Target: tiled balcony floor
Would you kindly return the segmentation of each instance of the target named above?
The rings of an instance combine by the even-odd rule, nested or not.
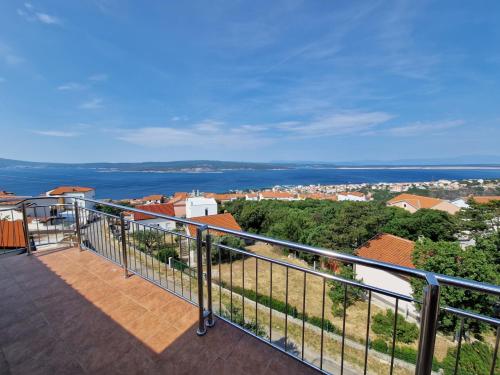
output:
[[[81,252],[74,248],[48,253],[40,253],[33,256],[19,255],[0,259],[0,374],[152,374],[305,374],[316,372],[220,320],[203,338],[196,336],[197,308],[137,276],[124,279],[122,269],[89,251]]]

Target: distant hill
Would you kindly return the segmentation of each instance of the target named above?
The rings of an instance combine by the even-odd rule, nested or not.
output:
[[[24,161],[0,158],[0,168],[84,168],[123,171],[158,172],[183,172],[237,170],[265,170],[309,168],[313,169],[322,168],[369,168],[426,167],[430,168],[459,167],[500,167],[500,157],[463,157],[452,159],[433,159],[385,161],[373,161],[343,162],[336,163],[311,161],[307,162],[272,162],[268,163],[227,161],[205,160],[174,161],[166,162],[111,163],[57,163]]]

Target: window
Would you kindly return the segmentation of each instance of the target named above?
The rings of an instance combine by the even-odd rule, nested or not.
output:
[[[205,216],[208,216],[208,210],[206,207],[205,212]]]

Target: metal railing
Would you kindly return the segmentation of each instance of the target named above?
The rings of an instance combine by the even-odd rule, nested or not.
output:
[[[199,223],[192,220],[162,215],[147,211],[94,200],[76,199],[73,205],[62,204],[62,208],[72,213],[73,223],[59,228],[61,232],[71,231],[81,249],[91,250],[123,267],[125,276],[136,274],[198,306],[199,314],[197,333],[203,336],[215,323],[214,315],[256,338],[324,373],[354,374],[363,372],[432,374],[436,339],[445,340],[438,332],[438,321],[441,314],[452,314],[459,324],[454,373],[460,373],[462,342],[468,320],[490,325],[491,329],[487,331],[493,343],[490,374],[497,373],[500,319],[496,316],[486,316],[478,313],[440,304],[441,287],[446,286],[489,295],[498,298],[500,294],[500,286],[413,269],[259,235]],[[266,244],[268,248],[307,254],[347,264],[360,265],[424,281],[423,300],[395,292],[389,288],[379,288],[310,267],[304,263],[248,251],[248,243]],[[414,304],[420,312],[417,357],[412,360],[398,354],[405,347],[398,338],[399,308],[401,301]],[[373,303],[376,294],[394,300],[392,331],[385,354],[373,347],[370,332],[374,311],[381,308]],[[361,296],[360,300],[366,314],[363,323],[359,317],[350,319],[350,299],[352,295]],[[328,289],[340,286],[341,293],[340,312],[337,316],[331,312],[333,308]],[[26,239],[32,238],[33,220],[26,211],[26,206],[21,204],[20,209],[27,230]],[[145,214],[163,222],[159,225],[133,220],[129,212]],[[95,205],[107,206],[119,214],[106,213],[96,209]],[[236,245],[228,237],[247,242]],[[188,227],[196,229],[196,233],[189,233]],[[36,208],[31,212],[36,216]]]

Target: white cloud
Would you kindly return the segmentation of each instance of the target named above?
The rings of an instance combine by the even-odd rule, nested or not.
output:
[[[63,91],[68,91],[81,90],[87,88],[87,86],[80,83],[74,82],[67,82],[57,87],[58,90]]]
[[[382,131],[384,133],[393,136],[398,136],[402,137],[409,136],[413,136],[421,134],[434,134],[439,133],[446,130],[458,127],[466,123],[462,120],[447,120],[449,121],[435,122],[417,122],[402,126],[395,127]]]
[[[279,124],[277,128],[289,133],[294,137],[301,138],[308,138],[325,137],[345,134],[349,134],[363,132],[369,130],[394,118],[393,115],[383,112],[344,112],[326,116],[307,122],[287,122]]]
[[[274,140],[259,134],[247,134],[243,139],[241,134],[237,131],[238,127],[234,129],[221,122],[206,120],[180,129],[168,126],[162,127],[146,127],[135,129],[125,129],[113,130],[117,134],[116,138],[123,141],[134,144],[147,147],[183,147],[187,144],[191,147],[204,148],[202,149],[222,147],[235,150],[242,149],[250,149],[265,146],[271,144]]]
[[[105,74],[95,74],[90,76],[89,75],[88,80],[91,81],[95,82],[106,81],[108,78],[109,77]]]
[[[3,61],[5,64],[10,65],[17,65],[23,62],[24,62],[24,58],[21,57],[15,54],[11,48],[7,45],[0,42],[0,61]]]
[[[17,11],[18,15],[22,17],[26,20],[30,22],[38,22],[49,25],[61,25],[62,21],[57,17],[44,12],[38,11],[35,8],[31,3],[24,3],[24,8],[18,8]]]
[[[80,135],[80,133],[71,131],[67,131],[47,130],[34,130],[33,133],[40,135],[54,137],[75,137]]]
[[[100,98],[94,98],[80,104],[79,108],[84,109],[90,109],[90,110],[103,108],[103,100]]]

